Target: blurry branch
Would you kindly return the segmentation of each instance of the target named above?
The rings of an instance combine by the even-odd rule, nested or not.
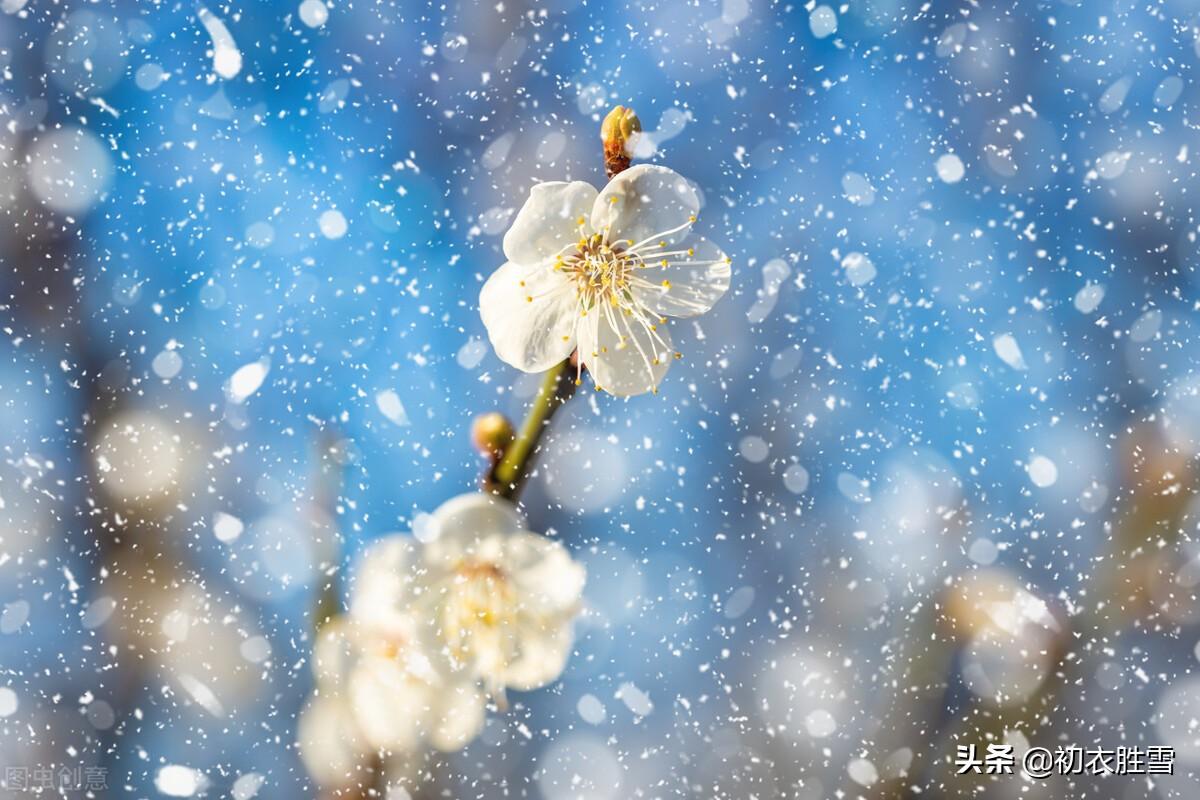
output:
[[[927,598],[922,600],[913,615],[903,615],[898,624],[903,630],[894,640],[899,642],[889,663],[897,666],[885,679],[884,700],[878,729],[874,733],[873,751],[878,754],[880,779],[868,796],[880,798],[900,796],[897,792],[907,782],[906,777],[918,769],[924,753],[919,744],[930,741],[937,730],[947,686],[948,677],[956,649],[954,640],[939,628],[940,605]]]
[[[315,443],[315,462],[317,467],[314,479],[312,503],[314,512],[312,516],[314,542],[317,556],[317,572],[321,581],[312,620],[314,635],[328,622],[342,611],[340,578],[341,562],[341,540],[337,525],[337,506],[342,487],[342,468],[341,445],[334,430],[325,426],[317,435]],[[321,527],[326,520],[329,525]]]
[[[992,624],[982,615],[1006,595],[1026,591],[1016,584],[1006,587],[997,582],[969,587],[961,579],[943,593],[946,620],[955,637],[948,643],[929,636],[930,619],[923,615],[915,625],[916,638],[897,677],[908,685],[890,705],[881,724],[891,733],[876,753],[886,766],[896,744],[912,749],[912,762],[904,774],[881,773],[881,779],[863,794],[877,800],[920,797],[934,790],[943,798],[976,796],[984,783],[996,776],[954,773],[953,754],[956,745],[1003,743],[1018,735],[1015,750],[1019,765],[1024,743],[1049,740],[1063,721],[1064,692],[1086,688],[1088,657],[1108,646],[1109,640],[1158,611],[1153,597],[1165,549],[1178,542],[1184,515],[1197,490],[1197,468],[1190,455],[1171,448],[1159,428],[1146,425],[1129,432],[1123,461],[1126,490],[1106,553],[1080,593],[1082,602],[1072,615],[1058,614],[1037,647],[1030,648],[1029,658],[1045,658],[1048,672],[1030,696],[1011,705],[975,697],[944,732],[925,722],[941,712],[934,692],[925,692],[935,669],[945,672],[954,651],[976,636],[988,634],[980,626]],[[1013,637],[1013,648],[1029,643]]]

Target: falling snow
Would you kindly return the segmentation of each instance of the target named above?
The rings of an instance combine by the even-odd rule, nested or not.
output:
[[[1195,176],[1200,17],[1187,2],[916,3],[707,1],[420,4],[301,0],[190,4],[0,0],[0,313],[5,341],[0,382],[0,796],[621,800],[627,798],[1185,800],[1200,796],[1200,221]],[[1112,769],[1027,770],[1031,752],[1112,752]],[[1148,768],[1158,748],[1170,748],[1170,770]],[[987,763],[961,768],[972,746]]]

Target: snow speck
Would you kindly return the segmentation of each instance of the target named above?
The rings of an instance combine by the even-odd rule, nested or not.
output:
[[[169,765],[161,768],[155,778],[155,786],[160,793],[172,797],[191,797],[205,790],[208,784],[208,780],[204,774],[198,770],[189,767],[178,765]]]
[[[241,403],[258,391],[270,370],[270,360],[265,357],[255,362],[244,365],[234,372],[229,382],[227,393],[230,400],[235,403]]]
[[[257,221],[252,223],[246,228],[245,237],[247,244],[257,249],[264,249],[270,246],[275,240],[275,231],[274,227],[271,223],[264,221]]]
[[[1153,98],[1154,104],[1160,108],[1172,106],[1179,98],[1184,88],[1184,82],[1180,77],[1172,75],[1164,79],[1158,86],[1155,91]]]
[[[849,472],[841,472],[837,479],[837,488],[842,495],[851,501],[859,504],[870,502],[871,495],[869,482],[861,479]]]
[[[859,758],[851,761],[847,768],[848,775],[854,782],[865,787],[869,787],[878,781],[879,777],[877,770],[873,763],[866,759]]]
[[[1079,499],[1080,508],[1087,513],[1095,513],[1101,511],[1104,507],[1108,499],[1109,491],[1107,485],[1093,479],[1089,484],[1081,493]]]
[[[51,131],[37,138],[32,145],[25,159],[30,191],[47,207],[64,214],[81,214],[91,209],[108,189],[113,171],[109,148],[93,133],[85,129],[67,126]]]
[[[212,56],[214,72],[223,79],[231,79],[237,76],[242,67],[242,56],[230,32],[223,21],[214,15],[206,8],[202,6],[198,10],[198,17],[209,35],[213,45]]]
[[[956,154],[948,153],[938,157],[935,167],[939,179],[948,184],[953,184],[961,181],[965,173],[965,169],[962,161]]]
[[[153,360],[151,365],[153,370],[157,376],[165,380],[175,377],[181,371],[183,364],[182,358],[176,350],[172,349],[165,349],[157,354]]]
[[[803,350],[798,346],[794,344],[776,353],[773,357],[769,367],[768,373],[771,379],[777,380],[793,373],[803,360]]]
[[[468,369],[475,369],[483,361],[489,350],[488,344],[483,340],[477,337],[472,337],[457,351],[456,361],[461,368]]]
[[[836,718],[828,711],[824,709],[815,709],[807,714],[805,718],[805,729],[812,738],[825,738],[837,731],[837,725]]]
[[[1126,76],[1119,79],[1108,87],[1101,96],[1097,104],[1100,111],[1105,114],[1110,114],[1120,109],[1125,100],[1133,81],[1131,77]]]
[[[1096,161],[1096,172],[1102,179],[1111,180],[1121,176],[1125,171],[1132,153],[1114,150],[1105,153]]]
[[[1088,283],[1077,292],[1074,298],[1074,305],[1077,310],[1084,314],[1091,314],[1097,309],[1104,297],[1105,293],[1105,285]]]
[[[265,784],[265,777],[257,773],[251,772],[240,776],[236,779],[232,787],[231,793],[233,800],[249,800],[257,795],[258,791]]]
[[[30,604],[24,600],[20,600],[6,604],[0,615],[0,634],[14,634],[27,622],[30,612]]]
[[[601,701],[591,693],[582,695],[577,703],[577,711],[582,719],[586,722],[593,725],[600,725],[606,718],[606,709],[602,701]]]
[[[967,556],[975,563],[986,566],[994,563],[999,553],[999,549],[993,541],[987,538],[978,538],[968,548]]]
[[[767,457],[769,450],[769,445],[765,440],[758,436],[746,436],[739,442],[739,451],[743,458],[752,463],[760,463]]]
[[[851,252],[843,258],[841,265],[850,284],[854,286],[862,286],[871,282],[877,276],[877,270],[869,257],[859,252]]]
[[[311,28],[320,28],[328,21],[329,13],[328,5],[322,0],[304,0],[299,7],[299,15],[302,23]]]
[[[240,518],[224,512],[218,511],[213,514],[212,528],[215,536],[219,541],[227,543],[235,540],[243,533],[244,525]]]
[[[85,715],[89,723],[98,730],[106,730],[112,727],[116,720],[115,712],[110,704],[102,700],[96,700],[87,705]]]
[[[780,288],[791,274],[791,269],[783,259],[775,258],[765,264],[762,271],[763,287],[757,293],[757,299],[747,312],[748,321],[753,324],[759,324],[765,321],[774,309],[777,302]]]
[[[723,614],[728,619],[737,619],[743,616],[753,605],[756,595],[754,588],[750,586],[742,586],[734,591],[724,603]]]
[[[800,464],[792,464],[785,471],[783,475],[783,481],[786,489],[793,494],[800,494],[806,491],[809,485],[810,477],[806,468]]]
[[[622,701],[631,712],[639,716],[648,716],[653,710],[653,704],[647,694],[632,683],[626,682],[621,685],[615,694],[616,698]]]
[[[823,39],[837,32],[838,26],[838,20],[835,12],[829,5],[819,5],[810,13],[809,24],[811,32],[817,39]]]
[[[843,194],[848,201],[857,206],[869,206],[874,203],[876,192],[874,187],[866,176],[852,171],[846,173],[842,179]]]
[[[139,67],[135,74],[135,84],[144,91],[152,91],[158,88],[170,76],[159,65],[152,63],[147,63]]]
[[[270,656],[271,650],[270,644],[268,640],[262,636],[252,636],[241,643],[239,647],[240,655],[247,661],[251,663],[260,663],[266,660]]]
[[[1021,350],[1015,338],[1010,334],[1002,334],[995,337],[993,341],[993,347],[998,357],[1014,370],[1024,370],[1028,369]]]
[[[968,382],[961,382],[951,387],[947,392],[947,398],[954,407],[961,409],[971,409],[977,407],[980,399],[978,391],[972,383]]]
[[[90,630],[97,628],[107,621],[117,606],[117,600],[110,596],[101,596],[90,602],[81,617],[81,623],[84,628]]]
[[[1046,488],[1055,484],[1058,477],[1058,471],[1054,461],[1042,455],[1034,455],[1030,460],[1027,466],[1027,471],[1032,482],[1040,488]]]
[[[318,222],[321,233],[328,239],[334,240],[339,239],[345,235],[348,229],[348,224],[344,215],[339,211],[335,209],[328,209],[321,214]]]
[[[221,718],[225,716],[225,711],[219,699],[209,686],[192,675],[182,672],[178,677],[179,683],[194,701],[214,717]]]
[[[15,713],[19,706],[18,698],[15,692],[11,689],[7,687],[0,687],[0,718],[8,717]]]
[[[398,426],[408,426],[410,421],[404,406],[397,393],[391,389],[378,392],[376,396],[376,404],[378,409],[389,421]]]
[[[1163,314],[1160,309],[1150,309],[1144,313],[1134,322],[1129,331],[1129,336],[1132,341],[1142,343],[1149,341],[1157,335],[1162,326]]]

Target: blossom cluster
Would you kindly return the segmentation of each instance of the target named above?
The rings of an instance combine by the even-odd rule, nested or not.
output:
[[[393,535],[374,543],[363,556],[351,592],[349,610],[321,627],[313,653],[316,689],[300,720],[299,745],[309,771],[324,785],[346,784],[373,754],[412,753],[427,745],[445,752],[463,747],[481,731],[489,702],[503,709],[506,689],[533,690],[559,677],[573,645],[572,624],[580,609],[585,573],[559,542],[526,530],[525,521],[510,501],[477,491],[453,498],[434,512],[419,541],[408,535]]]

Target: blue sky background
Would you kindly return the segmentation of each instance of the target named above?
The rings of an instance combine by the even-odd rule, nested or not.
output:
[[[1192,3],[915,4],[860,1],[832,8],[836,33],[805,5],[766,2],[477,4],[331,3],[323,26],[305,25],[295,3],[214,4],[243,58],[235,78],[218,78],[196,5],[4,2],[0,23],[0,259],[0,310],[7,340],[0,364],[0,605],[0,678],[18,704],[0,723],[3,764],[103,763],[129,796],[150,797],[163,764],[204,770],[216,796],[251,771],[265,778],[257,797],[312,794],[293,746],[295,715],[310,686],[307,633],[316,584],[312,519],[336,529],[345,565],[367,544],[475,485],[481,466],[468,441],[471,416],[494,408],[519,417],[536,385],[491,354],[476,306],[480,283],[501,262],[500,237],[536,180],[604,180],[598,121],[613,103],[635,107],[656,146],[647,159],[683,172],[705,198],[699,228],[734,257],[733,288],[710,315],[675,326],[681,352],[658,396],[624,400],[583,392],[561,415],[524,505],[533,527],[557,534],[589,566],[589,611],[563,682],[530,695],[441,770],[448,787],[497,780],[514,796],[573,798],[553,771],[570,762],[598,787],[582,796],[829,796],[866,746],[887,643],[910,634],[908,612],[965,572],[1001,568],[1041,597],[1075,602],[1137,480],[1121,470],[1130,428],[1167,419],[1173,448],[1195,445],[1196,215],[1194,211],[1196,6]],[[1160,620],[1157,637],[1118,640],[1107,657],[1120,675],[1121,716],[1090,726],[1105,695],[1088,695],[1074,719],[1105,745],[1165,738],[1153,720],[1156,698],[1176,685],[1193,703],[1196,631],[1186,615]],[[178,482],[164,505],[120,518],[97,487],[90,417],[120,410],[148,414],[179,440]],[[187,606],[196,629],[174,662],[136,634],[86,624],[87,607],[105,597],[119,609]],[[792,682],[800,674],[834,675],[838,730],[822,743],[804,737]],[[119,529],[147,559],[135,575],[104,574],[106,538]],[[178,683],[187,663],[210,677],[225,714],[216,717]],[[260,359],[270,367],[262,387],[242,404],[227,396],[232,373]],[[236,515],[247,530],[231,544],[213,536],[215,513]],[[96,727],[84,695],[112,704],[118,725]],[[230,650],[262,636],[271,656],[254,662]],[[577,706],[590,695],[607,709],[599,725],[582,719]],[[1177,736],[1182,766],[1200,764],[1200,748]],[[332,239],[321,219],[336,210],[346,233]],[[389,392],[404,409],[389,420],[378,399]]]

